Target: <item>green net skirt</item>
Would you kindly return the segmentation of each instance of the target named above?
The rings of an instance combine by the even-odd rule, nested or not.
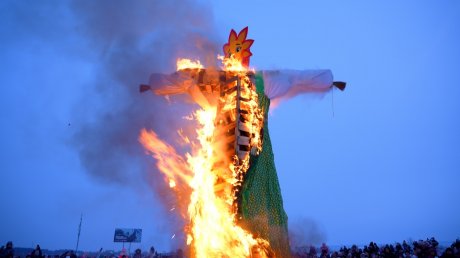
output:
[[[269,107],[270,101],[263,93],[263,82],[260,76],[256,76],[256,83],[259,96],[259,104],[266,114],[265,115],[262,150],[258,156],[251,156],[250,163],[250,167],[245,175],[239,198],[239,208],[240,222],[243,227],[252,233],[255,237],[259,237],[269,241],[271,249],[278,258],[290,257],[290,250],[288,237],[287,216],[284,210],[280,187],[276,171],[273,152],[268,130],[267,115]]]

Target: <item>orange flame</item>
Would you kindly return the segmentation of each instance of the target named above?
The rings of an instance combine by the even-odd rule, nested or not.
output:
[[[227,58],[223,56],[219,55],[218,55],[217,59],[221,60],[224,66],[223,69],[227,71],[240,72],[246,72],[248,69],[242,64],[240,60],[233,56],[231,56]]]
[[[185,230],[187,235],[187,243],[190,247],[191,257],[266,257],[264,250],[268,247],[268,241],[256,238],[237,224],[236,213],[234,205],[235,199],[234,188],[241,183],[241,176],[249,166],[249,153],[245,153],[242,157],[238,152],[234,157],[228,157],[228,160],[236,160],[236,163],[230,163],[225,167],[214,166],[223,152],[218,142],[216,131],[216,119],[217,105],[206,105],[192,113],[192,118],[197,124],[197,136],[194,142],[180,130],[181,138],[189,142],[192,148],[190,153],[186,153],[185,157],[179,156],[174,148],[161,140],[154,131],[141,130],[139,140],[145,148],[157,161],[157,166],[164,175],[169,186],[176,191],[182,191],[188,194],[185,217],[190,221]],[[249,145],[257,152],[261,149],[261,141],[259,133],[263,123],[262,111],[258,107],[256,90],[249,88],[250,80],[247,75],[247,69],[237,59],[221,57],[226,71],[234,72],[240,78],[241,86],[240,95],[249,100],[244,108],[250,112],[243,117],[248,121],[246,126],[253,137]],[[187,59],[178,59],[178,70],[189,68],[203,69],[199,61],[194,62]],[[236,95],[230,95],[225,99],[220,99],[224,104],[222,110],[236,110]],[[235,120],[238,124],[241,120]]]
[[[176,63],[177,69],[177,71],[185,69],[203,69],[203,66],[199,60],[192,61],[191,59],[187,59],[183,58],[185,59],[178,59]]]

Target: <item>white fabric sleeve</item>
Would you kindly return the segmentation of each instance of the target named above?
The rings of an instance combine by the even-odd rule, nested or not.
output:
[[[176,72],[171,74],[165,74],[155,73],[151,74],[149,82],[150,87],[156,94],[161,95],[169,95],[182,94],[187,92],[188,88],[192,86],[194,82],[191,77],[186,74]]]
[[[332,72],[326,69],[324,70],[283,70],[263,71],[264,89],[266,96],[272,100],[291,98],[297,95],[305,93],[310,93],[323,94],[332,89],[333,77]]]

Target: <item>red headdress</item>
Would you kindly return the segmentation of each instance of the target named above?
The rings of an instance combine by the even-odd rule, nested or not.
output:
[[[233,58],[240,60],[245,67],[249,67],[249,59],[252,54],[250,50],[251,45],[253,44],[254,40],[250,39],[246,39],[248,31],[248,27],[246,27],[237,34],[233,29],[231,30],[228,41],[223,47],[224,54],[226,58],[233,56]]]

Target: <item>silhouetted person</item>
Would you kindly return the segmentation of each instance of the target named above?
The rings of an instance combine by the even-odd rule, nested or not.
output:
[[[442,255],[441,254],[440,258],[455,258],[454,253],[453,255],[453,251],[451,247],[447,247],[449,248],[446,248]]]
[[[329,247],[324,243],[323,242],[320,248],[321,251],[320,258],[330,258],[329,251]]]
[[[152,245],[149,251],[148,258],[152,258],[156,257],[156,252],[154,247]]]
[[[37,243],[35,250],[33,250],[31,254],[30,253],[31,258],[42,258],[43,256],[42,257],[42,252],[40,247]]]
[[[142,256],[141,249],[137,248],[139,249],[136,249],[134,254],[133,257],[134,258],[142,258]]]
[[[3,258],[12,258],[14,257],[14,253],[13,244],[10,240],[8,243],[7,241],[6,247],[2,247],[0,251],[0,257]]]

